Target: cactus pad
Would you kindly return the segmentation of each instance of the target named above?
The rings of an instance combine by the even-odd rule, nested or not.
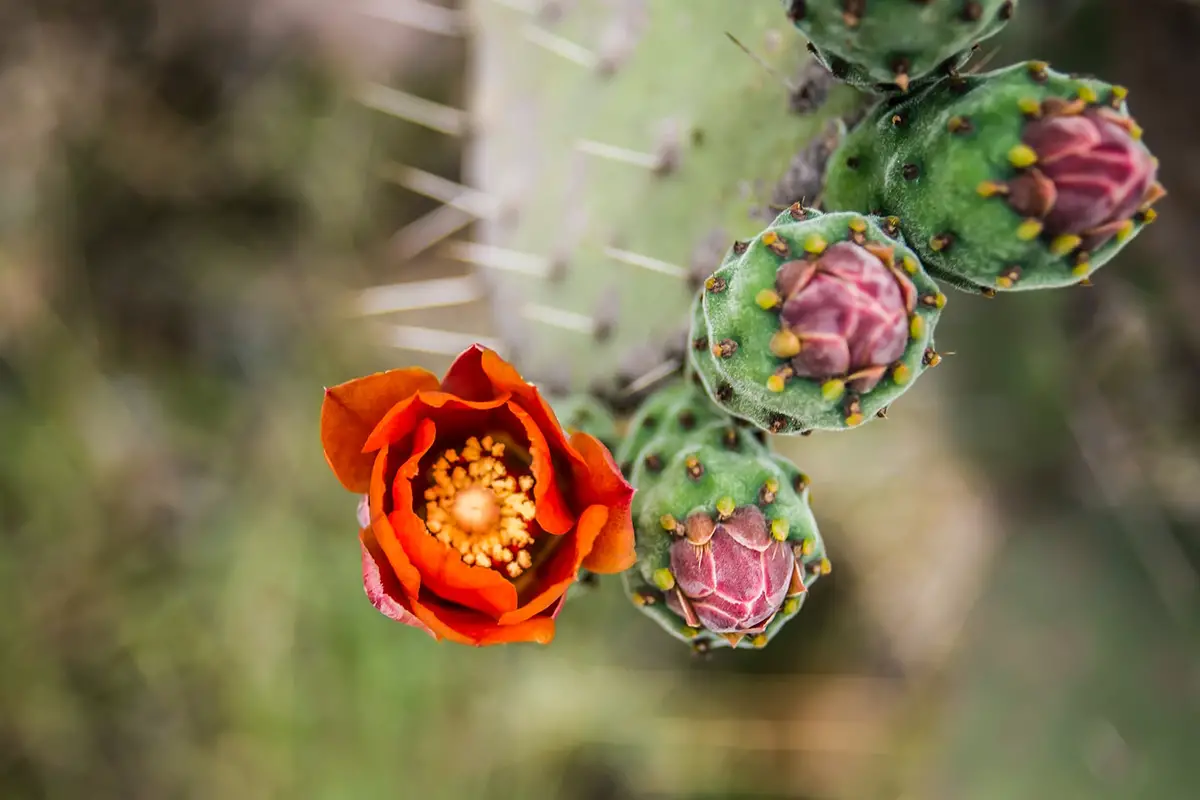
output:
[[[796,205],[781,214],[774,223],[752,241],[735,246],[723,264],[707,281],[693,306],[691,363],[716,405],[768,432],[783,434],[853,428],[873,418],[910,387],[927,366],[937,363],[932,336],[945,298],[901,238],[891,228],[892,222],[849,212],[826,214]]]
[[[646,457],[644,451],[650,442],[657,439],[679,440],[714,422],[729,421],[726,415],[715,406],[701,388],[687,381],[676,380],[654,392],[639,407],[628,423],[626,434],[614,456],[626,474],[630,474],[637,459]]]
[[[811,43],[814,54],[838,78],[861,88],[906,91],[909,85],[939,71],[953,71],[968,59],[974,45],[996,34],[1014,14],[1017,0],[838,0],[783,0],[788,16]]]
[[[472,103],[477,118],[468,167],[471,181],[493,204],[476,229],[480,241],[457,249],[487,278],[498,333],[514,363],[532,379],[565,391],[594,391],[624,408],[656,384],[643,377],[668,374],[685,360],[688,309],[699,277],[710,274],[733,239],[751,234],[763,224],[755,213],[773,200],[772,186],[806,142],[819,136],[828,122],[861,101],[848,87],[837,87],[819,110],[805,104],[803,116],[789,110],[789,88],[783,84],[812,63],[777,7],[724,0],[648,0],[632,3],[591,0],[547,5],[555,14],[526,13],[510,3],[471,2],[478,35]],[[726,34],[736,37],[754,56],[738,50]]]
[[[898,216],[900,229],[932,275],[965,290],[996,291],[1053,288],[1080,283],[1115,255],[1154,215],[1151,205],[1165,193],[1156,179],[1157,162],[1139,139],[1142,133],[1127,111],[1124,88],[1054,72],[1041,62],[1028,62],[982,75],[944,78],[910,95],[884,103],[848,135],[831,161],[824,199],[830,209],[864,209]]]
[[[800,609],[809,586],[831,567],[807,500],[809,480],[786,461],[759,448],[757,452],[734,452],[697,441],[678,449],[660,471],[643,479],[635,512],[639,562],[623,575],[634,602],[672,635],[697,647],[762,648]]]

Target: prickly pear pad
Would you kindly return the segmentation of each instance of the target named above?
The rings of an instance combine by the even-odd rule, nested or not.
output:
[[[989,292],[1055,288],[1080,283],[1115,255],[1153,216],[1153,195],[1120,232],[1087,254],[1071,240],[1046,236],[1041,219],[1018,212],[1011,203],[1010,182],[1037,167],[1036,153],[1021,140],[1026,127],[1050,111],[1104,109],[1128,128],[1132,142],[1141,137],[1124,103],[1125,91],[1098,80],[1074,78],[1049,69],[1043,62],[1028,62],[985,74],[942,79],[908,97],[884,103],[849,134],[830,161],[824,200],[830,209],[864,209],[898,216],[900,229],[932,275],[964,290]]]
[[[742,454],[749,458],[756,458],[770,453],[761,431],[750,427],[723,413],[701,425],[687,429],[667,427],[644,441],[628,463],[622,465],[622,471],[633,486],[639,490],[651,488],[676,454],[687,448],[702,445],[733,454]],[[641,493],[635,494],[633,505],[635,518],[640,507]],[[689,388],[704,397],[703,389],[697,385]]]
[[[640,456],[644,457],[643,450],[650,441],[661,436],[682,437],[701,427],[713,422],[725,419],[725,415],[717,408],[700,388],[687,381],[680,380],[658,390],[642,403],[629,421],[626,434],[619,447],[614,451],[616,460],[628,478]]]
[[[911,84],[939,71],[959,66],[969,58],[972,47],[999,32],[1013,15],[1017,6],[1016,0],[860,0],[782,0],[793,24],[812,42],[814,54],[838,78],[861,89],[904,90]]]
[[[722,409],[774,434],[793,434],[817,430],[844,430],[866,423],[903,393],[927,366],[938,362],[933,348],[933,332],[946,299],[902,239],[884,230],[890,222],[852,213],[825,214],[796,206],[782,213],[773,224],[745,246],[710,277],[693,306],[691,363],[709,395]],[[781,266],[803,260],[818,261],[827,249],[846,241],[867,251],[912,288],[907,329],[907,345],[892,363],[876,366],[877,381],[867,389],[857,391],[855,375],[834,375],[812,378],[797,376],[789,365],[794,354],[777,355],[776,339],[781,329],[781,299],[776,289]]]
[[[635,604],[675,637],[700,649],[735,647],[754,649],[763,647],[801,607],[808,587],[830,568],[821,536],[808,504],[808,479],[786,461],[763,452],[753,456],[696,443],[678,450],[653,482],[641,491],[640,511],[635,513],[639,560],[636,567],[624,573],[625,584]],[[757,508],[765,518],[773,540],[788,547],[796,563],[795,576],[780,607],[769,619],[748,632],[718,633],[690,623],[667,604],[680,605],[680,598],[669,599],[668,594],[681,592],[671,570],[671,549],[683,539],[687,520],[699,512],[717,523],[728,520],[747,506]]]

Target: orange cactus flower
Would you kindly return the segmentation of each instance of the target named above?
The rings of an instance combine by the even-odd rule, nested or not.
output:
[[[631,567],[635,557],[630,505],[633,493],[606,448],[590,435],[576,432],[569,439],[540,393],[494,352],[477,345],[460,354],[441,381],[423,369],[398,369],[359,378],[326,390],[321,416],[321,437],[327,462],[346,489],[364,495],[358,511],[365,591],[375,607],[390,618],[423,630],[433,637],[477,646],[522,641],[551,642],[556,616],[581,567],[596,573],[616,573]]]

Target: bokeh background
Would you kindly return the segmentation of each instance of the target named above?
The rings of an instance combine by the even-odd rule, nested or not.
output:
[[[1169,190],[1158,220],[1087,288],[990,300],[957,295],[938,335],[956,351],[881,423],[848,437],[816,436],[784,447],[814,477],[814,502],[836,569],[767,651],[696,658],[627,605],[617,580],[604,580],[568,603],[554,645],[477,649],[435,643],[376,614],[362,594],[353,498],[328,473],[316,433],[322,388],[369,371],[407,364],[444,368],[447,345],[493,334],[486,303],[368,316],[381,286],[465,273],[431,246],[439,202],[396,183],[395,162],[460,183],[465,146],[459,119],[441,117],[441,132],[388,113],[386,87],[462,109],[474,35],[455,2],[320,3],[301,0],[44,0],[0,5],[0,798],[213,798],[416,799],[882,798],[890,800],[1182,800],[1200,795],[1200,279],[1193,221],[1200,215],[1200,8],[1185,0],[1030,0],[999,44],[998,64],[1036,55],[1126,85]],[[746,57],[717,41],[713,60]]]

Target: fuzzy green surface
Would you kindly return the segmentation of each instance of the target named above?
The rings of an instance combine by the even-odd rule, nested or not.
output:
[[[1099,80],[1075,78],[1046,69],[1046,80],[1039,81],[1026,63],[965,79],[965,91],[955,89],[952,80],[942,80],[899,102],[885,102],[850,133],[830,162],[824,199],[828,209],[868,209],[899,216],[902,233],[918,253],[930,273],[961,289],[1009,291],[1055,288],[1077,284],[1116,255],[1132,236],[1119,243],[1115,237],[1091,254],[1087,275],[1074,274],[1072,257],[1052,255],[1044,236],[1025,242],[1016,235],[1023,218],[1000,196],[983,198],[976,189],[982,181],[1004,182],[1018,173],[1008,160],[1009,150],[1020,143],[1025,119],[1018,107],[1020,100],[1073,99],[1083,86],[1095,92],[1101,103],[1108,103],[1113,87]],[[1021,267],[1021,277],[1010,289],[999,285],[996,279],[1013,266]],[[956,238],[949,250],[935,251],[930,245],[931,238],[947,231]],[[947,126],[952,117],[969,118],[972,128],[967,133],[951,133]],[[921,172],[915,180],[906,180],[901,172],[906,164],[915,164]],[[1128,116],[1124,103],[1114,109]],[[1134,236],[1144,225],[1135,220]]]
[[[841,430],[864,425],[911,387],[926,367],[923,362],[925,350],[933,345],[933,333],[941,310],[918,302],[914,312],[922,321],[918,336],[912,336],[900,360],[911,373],[905,382],[897,383],[890,372],[872,390],[859,396],[863,418],[858,426],[847,425],[843,398],[831,401],[822,396],[822,380],[795,377],[787,381],[783,392],[771,392],[766,382],[785,361],[769,352],[770,338],[780,327],[778,310],[763,310],[754,300],[762,289],[774,289],[776,273],[782,263],[804,255],[804,242],[816,234],[831,245],[851,238],[850,222],[860,220],[866,223],[865,241],[894,247],[897,266],[906,255],[916,259],[916,255],[902,240],[888,237],[875,219],[852,212],[822,214],[809,210],[807,218],[796,222],[787,211],[753,241],[739,258],[729,261],[714,274],[727,282],[723,291],[702,290],[693,306],[693,339],[711,344],[729,339],[738,344],[735,352],[728,359],[714,356],[708,346],[690,350],[692,364],[710,396],[720,407],[764,430],[785,435],[813,430]],[[937,286],[918,264],[916,272],[908,275],[920,297],[941,294]],[[763,243],[762,236],[772,231],[789,245],[790,254],[782,258]]]
[[[768,445],[755,437],[755,430],[736,423],[732,417],[722,414],[720,419],[710,421],[704,425],[690,430],[664,430],[646,440],[628,465],[626,478],[638,491],[633,500],[633,512],[636,517],[643,500],[642,490],[653,487],[664,470],[680,452],[701,445],[728,453],[754,459],[764,455],[770,455]]]
[[[702,642],[711,647],[730,647],[726,639],[703,629],[693,629],[668,608],[653,583],[653,572],[670,566],[669,548],[675,539],[661,527],[660,518],[668,514],[681,521],[694,511],[701,510],[716,516],[715,504],[722,498],[731,498],[736,506],[759,505],[768,520],[785,519],[789,525],[786,541],[794,545],[811,542],[811,552],[803,558],[806,585],[811,586],[819,576],[819,564],[825,556],[825,547],[809,505],[807,480],[802,481],[799,492],[795,487],[800,474],[796,467],[780,457],[762,451],[752,456],[697,442],[680,449],[655,479],[640,492],[641,502],[634,516],[637,539],[638,564],[623,575],[629,593],[649,594],[658,601],[638,606],[677,639],[694,644]],[[787,601],[764,631],[767,642],[798,612],[806,595],[800,595],[792,605]],[[770,504],[758,505],[759,493],[768,478],[779,483],[776,499]],[[694,455],[704,467],[704,474],[696,480],[689,475],[685,462]],[[757,649],[748,638],[738,645],[744,649]]]
[[[786,171],[793,156],[831,120],[860,101],[852,90],[840,86],[821,109],[804,117],[789,113],[786,86],[727,39],[732,34],[782,75],[794,76],[809,56],[775,5],[714,0],[647,0],[643,25],[635,19],[626,34],[614,34],[630,4],[591,0],[560,4],[562,16],[551,24],[495,1],[471,3],[477,26],[473,103],[482,118],[469,155],[469,181],[512,209],[478,226],[482,242],[542,258],[565,257],[562,277],[552,280],[518,271],[485,268],[500,335],[518,367],[533,380],[563,375],[570,388],[608,387],[628,354],[661,345],[678,332],[681,342],[694,286],[677,270],[688,270],[698,247],[710,236],[727,243],[752,235],[762,224],[750,212],[771,202],[773,185]],[[653,155],[663,125],[673,121],[682,129],[679,168],[667,175],[580,151],[582,141]],[[610,76],[570,60],[545,45],[566,42],[598,55],[623,35],[631,45],[629,56]],[[548,308],[593,318],[602,304],[617,310],[607,339],[553,324],[554,317],[533,313]],[[631,265],[613,257],[610,248],[649,257],[667,265],[665,271]]]
[[[618,463],[624,465],[631,463],[641,455],[642,451],[650,441],[664,434],[682,436],[697,428],[726,417],[713,403],[704,392],[692,382],[680,379],[663,386],[645,399],[632,416],[627,426],[625,435],[614,455]]]
[[[581,431],[596,438],[612,451],[616,448],[620,439],[615,418],[605,405],[591,395],[580,393],[562,397],[551,398],[550,403],[561,425],[569,434],[575,431]]]
[[[876,88],[882,85],[895,90],[894,79],[898,59],[907,60],[909,80],[916,81],[932,74],[948,62],[955,64],[965,61],[974,45],[998,33],[1004,26],[1017,5],[1016,0],[981,0],[979,19],[971,20],[964,16],[965,0],[932,0],[922,3],[911,0],[869,0],[855,26],[847,25],[845,0],[783,0],[783,6],[793,12],[802,6],[805,12],[794,24],[817,48],[819,59],[840,79],[860,88]]]

